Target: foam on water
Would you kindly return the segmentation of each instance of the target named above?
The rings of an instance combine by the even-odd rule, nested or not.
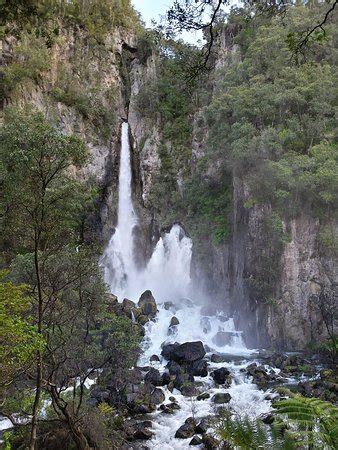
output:
[[[101,260],[106,283],[110,286],[111,292],[118,296],[121,302],[125,297],[137,301],[141,293],[147,289],[151,290],[158,304],[158,313],[155,320],[147,323],[145,327],[145,336],[142,344],[143,352],[139,362],[140,366],[151,365],[163,372],[167,362],[162,358],[160,362],[150,362],[150,357],[154,354],[160,355],[162,343],[184,342],[200,340],[209,350],[243,357],[242,363],[210,364],[215,368],[225,366],[232,372],[232,384],[229,389],[216,388],[211,377],[196,378],[212,396],[216,392],[229,392],[231,396],[230,407],[239,414],[255,417],[270,410],[270,402],[265,399],[267,393],[258,389],[241,371],[251,362],[244,359],[252,353],[245,346],[240,333],[235,327],[233,318],[227,318],[221,313],[211,316],[203,315],[201,304],[194,301],[190,271],[192,251],[192,241],[185,234],[183,229],[176,224],[160,238],[149,261],[143,270],[138,270],[135,264],[133,231],[138,221],[132,202],[130,151],[127,123],[122,126],[122,142],[119,181],[119,199],[117,227]],[[194,398],[184,397],[179,391],[169,392],[167,388],[163,388],[167,404],[170,396],[174,395],[181,408],[172,415],[163,414],[159,411],[152,414],[154,438],[146,444],[152,448],[159,448],[163,450],[186,449],[190,440],[174,439],[175,432],[187,418],[193,416],[197,419],[211,415],[214,411],[214,405],[211,400],[198,401]],[[231,336],[230,344],[220,346],[216,336],[219,331],[228,332]],[[169,331],[170,321],[175,314],[180,323]],[[172,302],[171,307],[163,302]]]

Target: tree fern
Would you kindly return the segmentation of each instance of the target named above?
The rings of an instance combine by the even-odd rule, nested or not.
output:
[[[321,446],[320,448],[338,448],[338,408],[328,402],[315,398],[308,398],[298,395],[291,398],[278,402],[274,405],[277,410],[277,414],[287,418],[290,428],[289,432],[295,435],[295,437],[304,439],[308,445]]]

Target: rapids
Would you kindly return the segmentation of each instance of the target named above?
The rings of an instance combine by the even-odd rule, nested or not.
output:
[[[158,312],[155,321],[149,321],[145,326],[145,335],[142,345],[142,354],[139,361],[140,366],[152,366],[163,372],[167,362],[163,358],[158,362],[150,362],[150,357],[155,354],[160,355],[163,342],[169,343],[201,340],[209,353],[216,352],[231,355],[228,363],[210,363],[210,368],[217,368],[226,365],[231,372],[233,381],[229,389],[216,388],[210,375],[204,378],[196,377],[196,381],[203,383],[203,389],[212,395],[217,392],[229,392],[231,396],[230,407],[239,414],[255,417],[268,411],[271,406],[270,401],[266,399],[268,393],[261,390],[246,377],[242,370],[253,361],[252,356],[253,351],[246,348],[239,331],[235,329],[234,321],[220,312],[213,316],[208,316],[203,313],[203,307],[200,301],[196,302],[190,272],[193,243],[185,234],[183,229],[176,224],[160,238],[146,267],[141,271],[136,268],[134,254],[135,250],[133,231],[139,220],[133,207],[131,186],[132,178],[128,123],[122,123],[122,145],[120,159],[118,217],[116,229],[101,260],[105,281],[113,294],[117,295],[121,302],[125,297],[137,302],[141,293],[148,289],[152,291],[158,305]],[[174,396],[182,408],[171,415],[165,415],[158,411],[151,414],[155,436],[149,443],[151,448],[172,449],[188,448],[189,440],[174,438],[175,432],[188,417],[202,418],[213,414],[215,406],[210,399],[198,402],[195,398],[184,397],[176,388],[171,394],[165,386],[164,391],[167,403],[170,396]],[[215,338],[219,331],[231,333],[231,339],[228,345],[217,345]],[[175,315],[179,321],[173,333],[167,333],[171,318]]]

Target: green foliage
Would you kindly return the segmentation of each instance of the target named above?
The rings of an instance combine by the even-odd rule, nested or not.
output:
[[[1,270],[0,275],[0,369],[1,373],[0,388],[0,395],[4,394],[6,389],[12,382],[18,372],[29,368],[34,360],[34,354],[43,347],[44,342],[38,334],[32,318],[29,315],[32,300],[28,295],[29,286],[23,285],[16,285],[9,281],[5,281],[6,272]]]
[[[130,0],[27,0],[4,0],[4,23],[5,33],[26,29],[36,28],[40,31],[45,31],[49,24],[59,19],[72,24],[76,24],[86,29],[89,35],[96,40],[102,42],[107,32],[113,27],[121,27],[127,29],[139,29],[139,18],[137,13],[132,6]]]
[[[337,448],[338,444],[338,408],[330,403],[314,398],[307,398],[300,396],[295,397],[278,402],[274,405],[277,409],[277,413],[283,417],[287,417],[291,424],[290,434],[297,438],[301,438],[303,443],[320,448],[326,445],[330,448]]]
[[[3,193],[0,204],[1,209],[7,213],[3,215],[2,226],[6,234],[6,239],[11,239],[28,249],[32,249],[36,240],[51,245],[66,236],[72,234],[78,225],[75,214],[78,207],[77,190],[77,183],[66,170],[72,165],[80,166],[85,163],[88,153],[86,148],[81,140],[73,136],[67,136],[46,122],[42,114],[30,110],[24,111],[14,109],[7,111],[5,124],[1,131],[0,161],[4,170],[2,179]]]
[[[232,203],[232,189],[231,178],[225,174],[219,183],[211,180],[205,180],[201,181],[201,175],[199,172],[186,184],[185,199],[187,211],[187,220],[190,230],[194,237],[201,239],[206,238],[211,235],[216,245],[225,242],[229,236],[231,231],[229,220]]]
[[[5,95],[9,95],[9,93],[19,86],[25,87],[28,81],[32,81],[38,84],[41,81],[43,73],[50,68],[50,53],[45,44],[44,40],[33,35],[29,35],[25,32],[22,36],[15,50],[15,59],[9,65],[4,68],[4,83]]]
[[[266,431],[263,424],[257,421],[258,422],[251,421],[247,416],[242,419],[238,417],[232,418],[231,415],[226,413],[220,420],[218,424],[217,431],[219,436],[223,441],[227,442],[236,447],[244,449],[263,448],[267,441]]]
[[[51,94],[56,101],[60,102],[69,107],[74,107],[76,111],[91,123],[95,129],[96,133],[100,134],[105,140],[109,138],[113,126],[116,120],[115,108],[116,100],[116,88],[114,84],[102,91],[99,83],[100,79],[99,73],[96,72],[97,80],[90,83],[71,72],[71,68],[61,64],[59,67],[57,80],[52,89]],[[84,64],[83,60],[77,63]]]

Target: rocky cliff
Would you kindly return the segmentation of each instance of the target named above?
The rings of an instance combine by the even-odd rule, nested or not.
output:
[[[152,192],[157,176],[164,170],[162,150],[164,143],[169,150],[168,160],[176,158],[176,154],[170,150],[170,139],[163,136],[162,123],[158,114],[151,118],[138,107],[138,96],[142,87],[153,84],[158,76],[158,53],[150,51],[146,56],[140,54],[137,37],[133,32],[118,27],[108,33],[100,44],[93,42],[83,28],[74,27],[60,27],[62,31],[48,49],[48,64],[34,77],[27,76],[8,90],[5,106],[30,104],[41,111],[52,121],[60,125],[65,133],[80,135],[90,149],[91,159],[89,164],[78,176],[89,179],[99,186],[98,213],[90,219],[92,232],[101,243],[107,242],[113,232],[113,225],[116,221],[118,160],[120,144],[120,123],[128,118],[133,152],[133,171],[135,203],[141,220],[136,230],[139,266],[147,260],[162,228],[178,220],[191,232],[182,212],[167,211],[170,217],[166,222],[155,207]],[[243,332],[248,344],[293,349],[300,349],[323,338],[326,334],[323,318],[316,302],[323,286],[336,284],[332,254],[323,251],[318,242],[318,220],[305,211],[292,220],[284,220],[283,226],[289,240],[280,242],[265,228],[265,220],[270,210],[270,204],[248,206],[247,202],[251,197],[250,189],[243,177],[232,174],[232,204],[228,219],[231,231],[225,242],[216,243],[209,237],[196,241],[193,259],[193,276],[196,282],[207,294],[209,303],[225,309],[234,314],[238,326]],[[195,175],[198,162],[204,159],[208,127],[203,118],[203,104],[189,119],[192,126],[188,164],[174,164],[170,179],[180,201],[184,199],[187,180]],[[8,68],[29,62],[32,57],[31,41],[10,36],[4,39],[4,62]],[[216,69],[238,63],[241,53],[228,36],[222,36]],[[205,173],[216,185],[220,182],[215,174],[218,164],[217,159],[205,167]],[[169,192],[164,192],[162,202],[170,210]],[[207,85],[214,91],[212,74]]]

